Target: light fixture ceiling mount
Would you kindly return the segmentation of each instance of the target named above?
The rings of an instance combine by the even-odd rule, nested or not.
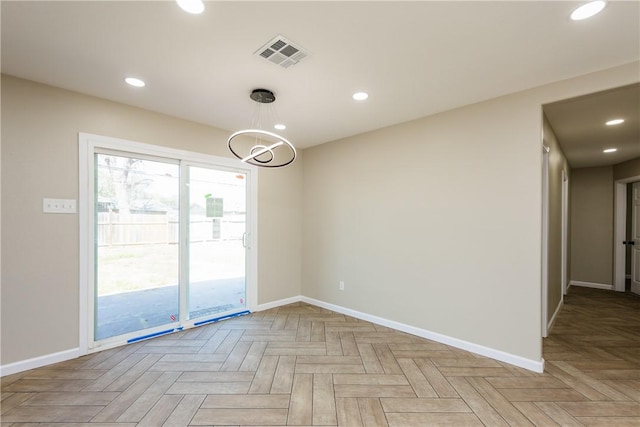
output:
[[[256,102],[256,110],[250,128],[238,131],[232,134],[228,139],[228,147],[232,154],[243,162],[256,166],[274,168],[286,166],[292,163],[296,157],[296,149],[288,140],[278,134],[260,129],[261,122],[261,107],[264,105],[270,105],[277,99],[272,91],[265,89],[255,89],[250,93],[250,98]]]

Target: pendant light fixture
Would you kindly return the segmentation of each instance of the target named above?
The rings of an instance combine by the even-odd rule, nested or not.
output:
[[[272,91],[265,89],[256,89],[251,92],[250,97],[256,104],[256,108],[250,128],[235,132],[228,139],[228,149],[241,161],[255,166],[273,168],[286,166],[292,163],[296,157],[296,149],[287,139],[273,132],[262,130],[262,110],[267,109],[270,117],[268,123],[278,123],[272,104],[276,98]]]

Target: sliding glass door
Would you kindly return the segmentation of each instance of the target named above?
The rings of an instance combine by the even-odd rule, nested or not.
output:
[[[205,167],[188,166],[189,223],[188,310],[189,319],[209,317],[225,311],[246,307],[246,260],[245,247],[247,206],[246,187],[246,174]]]
[[[87,249],[81,280],[86,282],[88,308],[87,349],[118,345],[214,321],[219,318],[244,312],[255,303],[255,274],[256,254],[251,245],[255,224],[252,208],[256,201],[255,170],[235,161],[90,135],[81,135],[81,146],[85,145],[86,164],[81,163],[81,176],[86,175],[87,184],[86,193],[81,191],[80,203],[87,207],[85,216],[81,218],[81,245]]]
[[[180,254],[178,241],[180,169],[178,164],[140,158],[132,155],[118,155],[95,153],[95,160],[95,302],[94,336],[96,341],[149,329],[176,322],[179,311],[179,294]]]

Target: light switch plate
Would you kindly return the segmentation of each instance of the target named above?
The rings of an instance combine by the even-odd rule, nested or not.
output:
[[[43,198],[43,213],[76,213],[76,200],[72,199],[53,199]]]

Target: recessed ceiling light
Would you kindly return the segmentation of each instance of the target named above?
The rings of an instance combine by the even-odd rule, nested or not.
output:
[[[130,85],[136,87],[143,87],[145,86],[145,82],[140,79],[131,77],[127,77],[126,79],[125,77],[125,82]]]
[[[280,130],[284,130],[286,129],[286,125],[282,124],[278,123],[280,124],[275,124],[274,127],[275,129]]]
[[[369,95],[365,92],[356,92],[358,93],[354,93],[352,96],[353,99],[358,101],[362,101],[367,99]]]
[[[620,124],[624,122],[624,119],[612,119],[614,120],[610,120],[605,123],[606,125],[611,126]]]
[[[606,1],[602,0],[596,0],[582,5],[577,8],[572,12],[571,17],[572,20],[581,20],[589,18],[595,15],[603,10],[606,5]]]
[[[604,153],[612,153],[617,151],[617,149],[615,148],[611,148],[603,150]]]
[[[202,0],[176,0],[178,5],[185,11],[192,14],[201,14],[204,10],[204,4]]]

